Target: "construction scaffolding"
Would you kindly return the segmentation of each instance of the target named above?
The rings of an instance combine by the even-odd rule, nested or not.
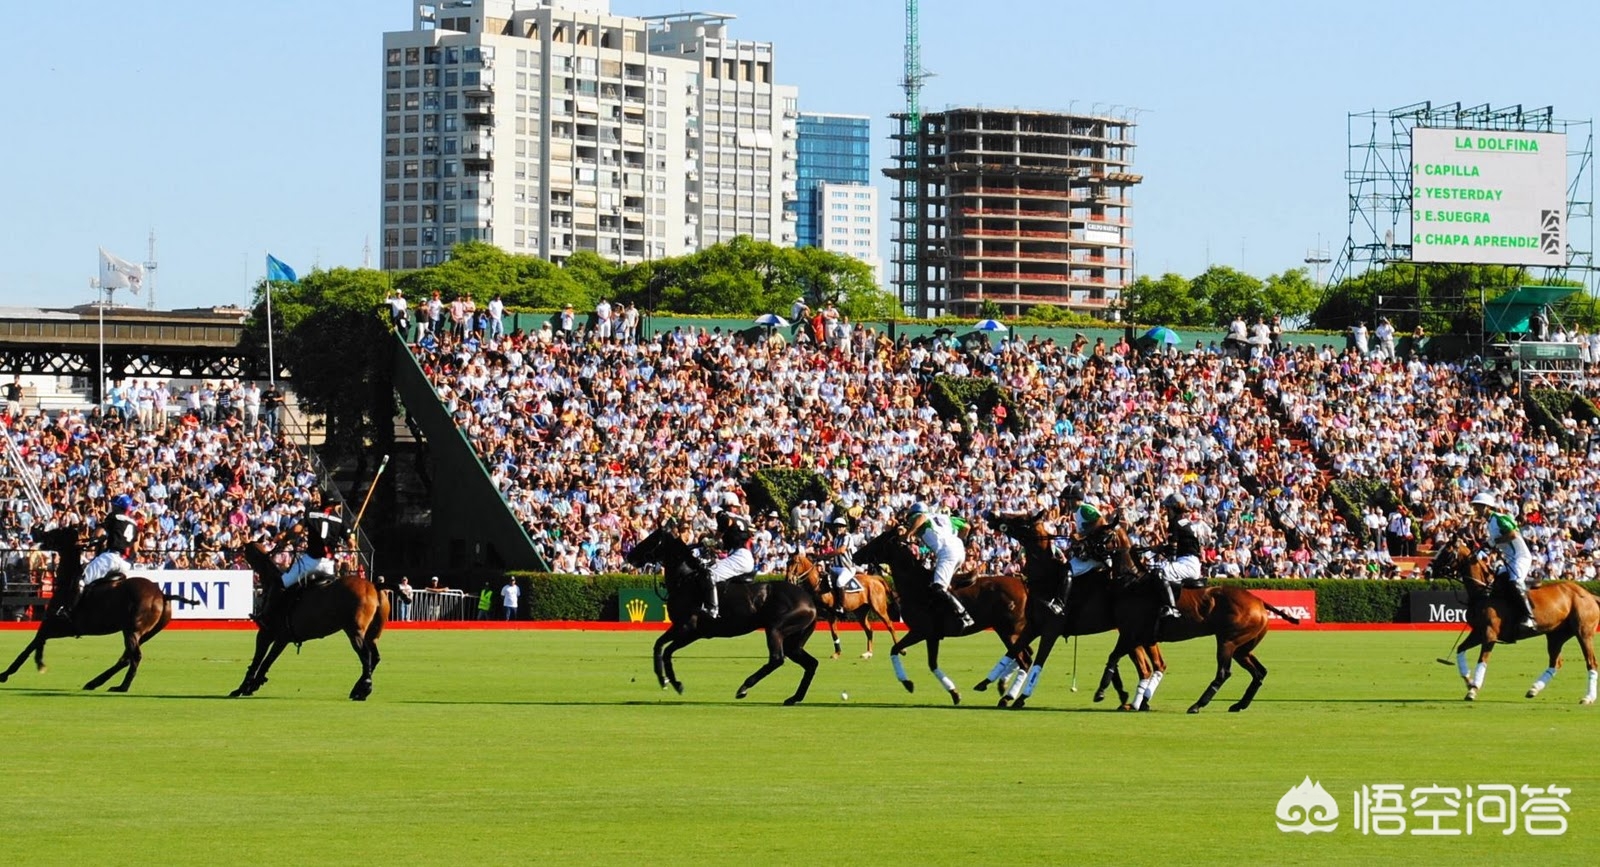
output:
[[[1134,122],[1124,117],[977,107],[896,116],[898,152],[886,175],[896,181],[894,277],[902,306],[914,316],[978,316],[981,304],[993,302],[1004,316],[1022,315],[1035,306],[1056,306],[1116,319],[1121,293],[1134,276],[1127,189],[1143,180],[1131,171]]]
[[[1577,281],[1592,294],[1595,290],[1593,120],[1559,120],[1551,107],[1527,109],[1520,105],[1496,108],[1486,104],[1471,106],[1422,102],[1386,111],[1372,111],[1348,114],[1347,165],[1349,234],[1327,285],[1331,288],[1374,267],[1382,268],[1396,262],[1413,262],[1413,131],[1420,128],[1497,132],[1560,133],[1567,135],[1566,259],[1561,267],[1537,268],[1524,282]],[[1425,291],[1419,274],[1408,289],[1376,295],[1371,313],[1373,322],[1386,317],[1404,332],[1420,324],[1425,304],[1432,313],[1448,318],[1483,307],[1482,287],[1473,285],[1463,264],[1460,268],[1462,279],[1434,280]]]

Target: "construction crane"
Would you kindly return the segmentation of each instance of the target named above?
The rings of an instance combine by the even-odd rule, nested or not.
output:
[[[922,153],[920,95],[924,80],[932,75],[921,66],[918,0],[906,0],[906,39],[904,53],[904,75],[902,86],[906,95],[906,125],[900,138],[901,154],[900,168],[903,172],[901,183],[901,243],[902,259],[901,302],[903,307],[909,299],[920,306],[924,295],[924,283],[919,254],[921,209],[921,159]]]

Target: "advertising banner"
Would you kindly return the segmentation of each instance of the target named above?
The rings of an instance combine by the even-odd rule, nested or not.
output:
[[[1465,624],[1467,619],[1467,606],[1464,594],[1454,591],[1413,591],[1408,594],[1409,621],[1413,623],[1454,623]]]
[[[254,606],[254,589],[253,574],[248,570],[162,570],[154,572],[135,572],[159,585],[164,593],[177,595],[200,604],[194,605],[176,601],[172,602],[174,619],[200,619],[241,620],[249,618]]]
[[[1252,590],[1251,593],[1263,601],[1284,611],[1300,620],[1299,626],[1310,626],[1316,624],[1316,593],[1310,590]],[[1295,628],[1291,624],[1269,611],[1269,615],[1272,619],[1274,628]]]

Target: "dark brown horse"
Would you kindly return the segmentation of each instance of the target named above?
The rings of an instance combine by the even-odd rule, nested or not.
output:
[[[1,684],[18,670],[27,656],[33,653],[38,671],[45,671],[43,656],[44,644],[52,638],[123,633],[124,651],[116,664],[84,685],[84,690],[96,689],[125,667],[127,673],[119,684],[110,688],[111,692],[126,692],[134,679],[142,659],[142,646],[168,625],[172,617],[171,601],[201,604],[174,594],[164,594],[158,585],[143,577],[106,578],[92,584],[78,596],[78,586],[82,576],[82,527],[66,526],[38,533],[36,537],[42,549],[57,553],[56,604],[41,623],[32,640],[0,677]],[[72,605],[70,618],[59,615],[58,608]]]
[[[1010,683],[999,704],[1021,709],[1031,696],[1056,641],[1063,637],[1088,635],[1111,631],[1118,626],[1118,605],[1137,604],[1118,593],[1110,568],[1096,569],[1073,580],[1066,610],[1058,614],[1046,602],[1057,594],[1071,567],[1056,557],[1049,543],[1056,535],[1047,527],[1043,511],[1029,515],[985,513],[984,521],[1021,545],[1024,555],[1023,573],[1029,589],[1027,627],[1022,643],[1029,646],[1036,637],[1039,641],[1031,667]],[[1121,705],[1130,701],[1118,672],[1119,655],[1114,653],[1105,664],[1105,682],[1116,689]],[[975,689],[986,690],[989,684],[1008,674],[1005,658]],[[1127,546],[1126,531],[1114,526],[1106,534]],[[1153,645],[1146,651],[1159,662],[1159,648]],[[1098,702],[1104,699],[1106,688],[1104,684],[1093,699]]]
[[[389,597],[378,591],[371,581],[358,575],[344,575],[327,582],[305,587],[291,609],[270,619],[263,618],[258,627],[253,658],[239,687],[230,693],[231,697],[250,696],[266,683],[268,671],[287,646],[344,632],[360,661],[362,671],[349,696],[352,700],[363,701],[371,694],[373,673],[380,661],[378,641],[390,612]],[[264,594],[264,610],[271,611],[276,594],[287,592],[282,586],[282,571],[273,561],[271,554],[258,543],[249,543],[239,550],[261,583]]]
[[[1470,633],[1456,648],[1457,669],[1468,687],[1465,700],[1474,701],[1485,678],[1489,657],[1497,642],[1516,640],[1542,634],[1546,637],[1550,665],[1530,687],[1525,696],[1534,699],[1562,667],[1561,649],[1573,636],[1578,639],[1588,671],[1587,690],[1580,704],[1594,704],[1600,678],[1593,641],[1600,618],[1600,599],[1572,581],[1549,582],[1528,590],[1537,628],[1530,633],[1518,625],[1522,617],[1520,603],[1495,590],[1495,577],[1485,559],[1475,556],[1471,546],[1458,534],[1436,554],[1429,568],[1434,577],[1456,577],[1462,581],[1469,595],[1468,622]],[[1469,672],[1466,650],[1481,645],[1476,669]]]
[[[883,579],[859,570],[854,577],[863,589],[859,591],[845,591],[843,605],[845,619],[856,618],[861,623],[866,639],[866,649],[861,658],[868,659],[873,657],[873,632],[870,620],[875,617],[890,633],[892,642],[898,638],[889,612],[890,591]],[[835,626],[840,617],[834,607],[834,591],[823,587],[822,566],[803,553],[796,553],[785,570],[785,580],[808,588],[818,602],[819,612],[829,627],[833,648],[832,658],[837,659],[841,654],[841,646]]]
[[[1160,579],[1139,566],[1125,534],[1108,547],[1120,575],[1134,583],[1125,591],[1137,604],[1117,607],[1119,640],[1112,657],[1131,653],[1139,670],[1140,686],[1130,709],[1149,709],[1148,703],[1164,675],[1164,663],[1145,650],[1158,642],[1178,642],[1206,636],[1215,637],[1217,666],[1215,677],[1188,712],[1197,713],[1208,705],[1231,675],[1232,662],[1238,662],[1253,678],[1238,701],[1227,708],[1231,712],[1243,711],[1251,704],[1268,672],[1253,652],[1269,631],[1269,612],[1293,624],[1299,620],[1240,587],[1183,587],[1177,598],[1178,618],[1159,617],[1157,598],[1162,591],[1157,583]]]
[[[627,561],[638,568],[652,563],[662,565],[667,611],[672,623],[653,645],[653,668],[663,689],[670,686],[682,695],[683,685],[676,678],[672,656],[678,649],[705,638],[738,637],[759,629],[766,633],[769,660],[746,679],[734,695],[743,700],[751,688],[789,659],[804,669],[797,691],[782,703],[790,706],[804,700],[819,663],[803,647],[814,631],[819,612],[808,590],[786,582],[727,582],[720,585],[720,616],[712,619],[701,608],[706,568],[669,526],[661,526],[643,539],[627,554]]]
[[[993,629],[1020,670],[1027,671],[1032,658],[1022,640],[1027,630],[1028,592],[1023,580],[1010,576],[980,576],[967,585],[950,589],[975,623],[965,629],[950,611],[934,597],[931,570],[924,566],[899,528],[891,528],[869,541],[852,556],[853,563],[863,566],[879,565],[889,569],[908,631],[890,650],[896,676],[909,693],[914,691],[914,684],[906,675],[901,658],[909,647],[926,641],[929,668],[957,705],[962,697],[952,681],[937,665],[940,640]]]

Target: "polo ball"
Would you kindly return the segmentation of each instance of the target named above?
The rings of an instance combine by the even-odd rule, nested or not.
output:
[[[840,696],[842,700],[847,701],[849,697],[848,692],[841,692]]]

